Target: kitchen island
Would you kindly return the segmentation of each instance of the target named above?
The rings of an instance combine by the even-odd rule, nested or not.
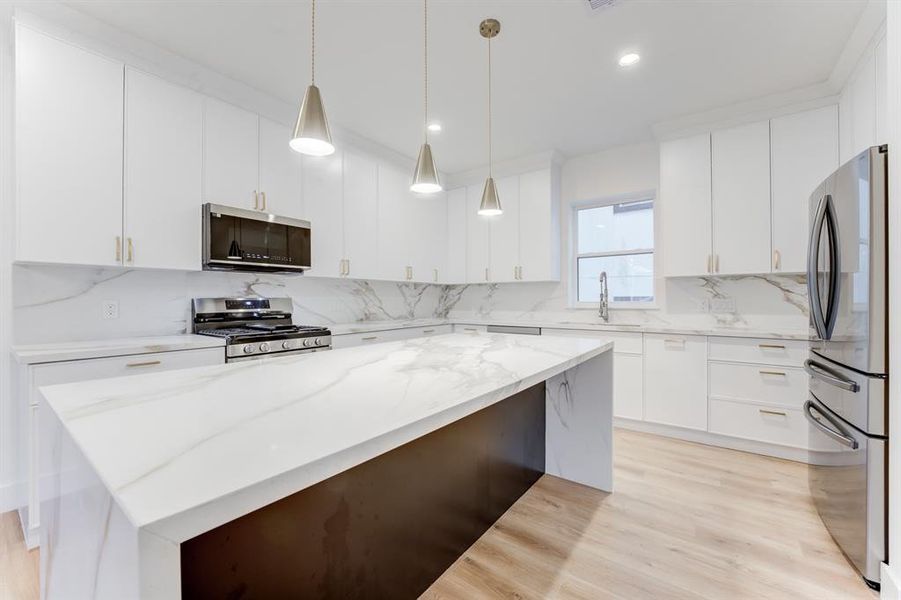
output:
[[[612,492],[612,346],[592,339],[475,333],[444,335],[320,353],[40,388],[50,408],[41,425],[51,443],[53,482],[42,504],[41,579],[43,598],[174,599],[184,597],[398,597],[418,595],[544,472]]]

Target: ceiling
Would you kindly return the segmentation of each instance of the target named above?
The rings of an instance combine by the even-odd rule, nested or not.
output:
[[[488,16],[500,19],[503,31],[492,43],[493,77],[494,159],[501,160],[555,149],[570,156],[652,138],[652,123],[826,81],[866,4],[866,0],[621,0],[613,7],[592,11],[585,0],[430,0],[430,113],[445,129],[432,140],[438,166],[447,173],[459,172],[486,164],[486,44],[477,31],[479,21]],[[408,156],[414,156],[422,137],[422,2],[418,0],[318,0],[317,5],[317,79],[331,121]],[[66,3],[107,23],[284,100],[296,104],[309,80],[310,6],[309,1],[253,1],[91,0]],[[627,70],[619,67],[616,59],[627,50],[641,53],[641,63]]]

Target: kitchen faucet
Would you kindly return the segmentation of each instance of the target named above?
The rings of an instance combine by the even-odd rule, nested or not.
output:
[[[600,318],[602,318],[605,323],[609,321],[609,292],[608,288],[607,275],[606,271],[601,271],[599,278],[600,286],[600,293],[598,314]]]

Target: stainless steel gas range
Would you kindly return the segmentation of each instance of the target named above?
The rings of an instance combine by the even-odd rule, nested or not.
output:
[[[294,325],[292,319],[293,301],[289,298],[195,298],[192,302],[193,333],[224,338],[226,342],[226,362],[233,362],[329,350],[331,346],[331,333],[326,327]]]

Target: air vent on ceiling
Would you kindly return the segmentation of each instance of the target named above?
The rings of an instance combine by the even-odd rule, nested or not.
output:
[[[606,8],[611,6],[615,4],[619,0],[587,0],[589,4],[592,9],[597,9]]]

